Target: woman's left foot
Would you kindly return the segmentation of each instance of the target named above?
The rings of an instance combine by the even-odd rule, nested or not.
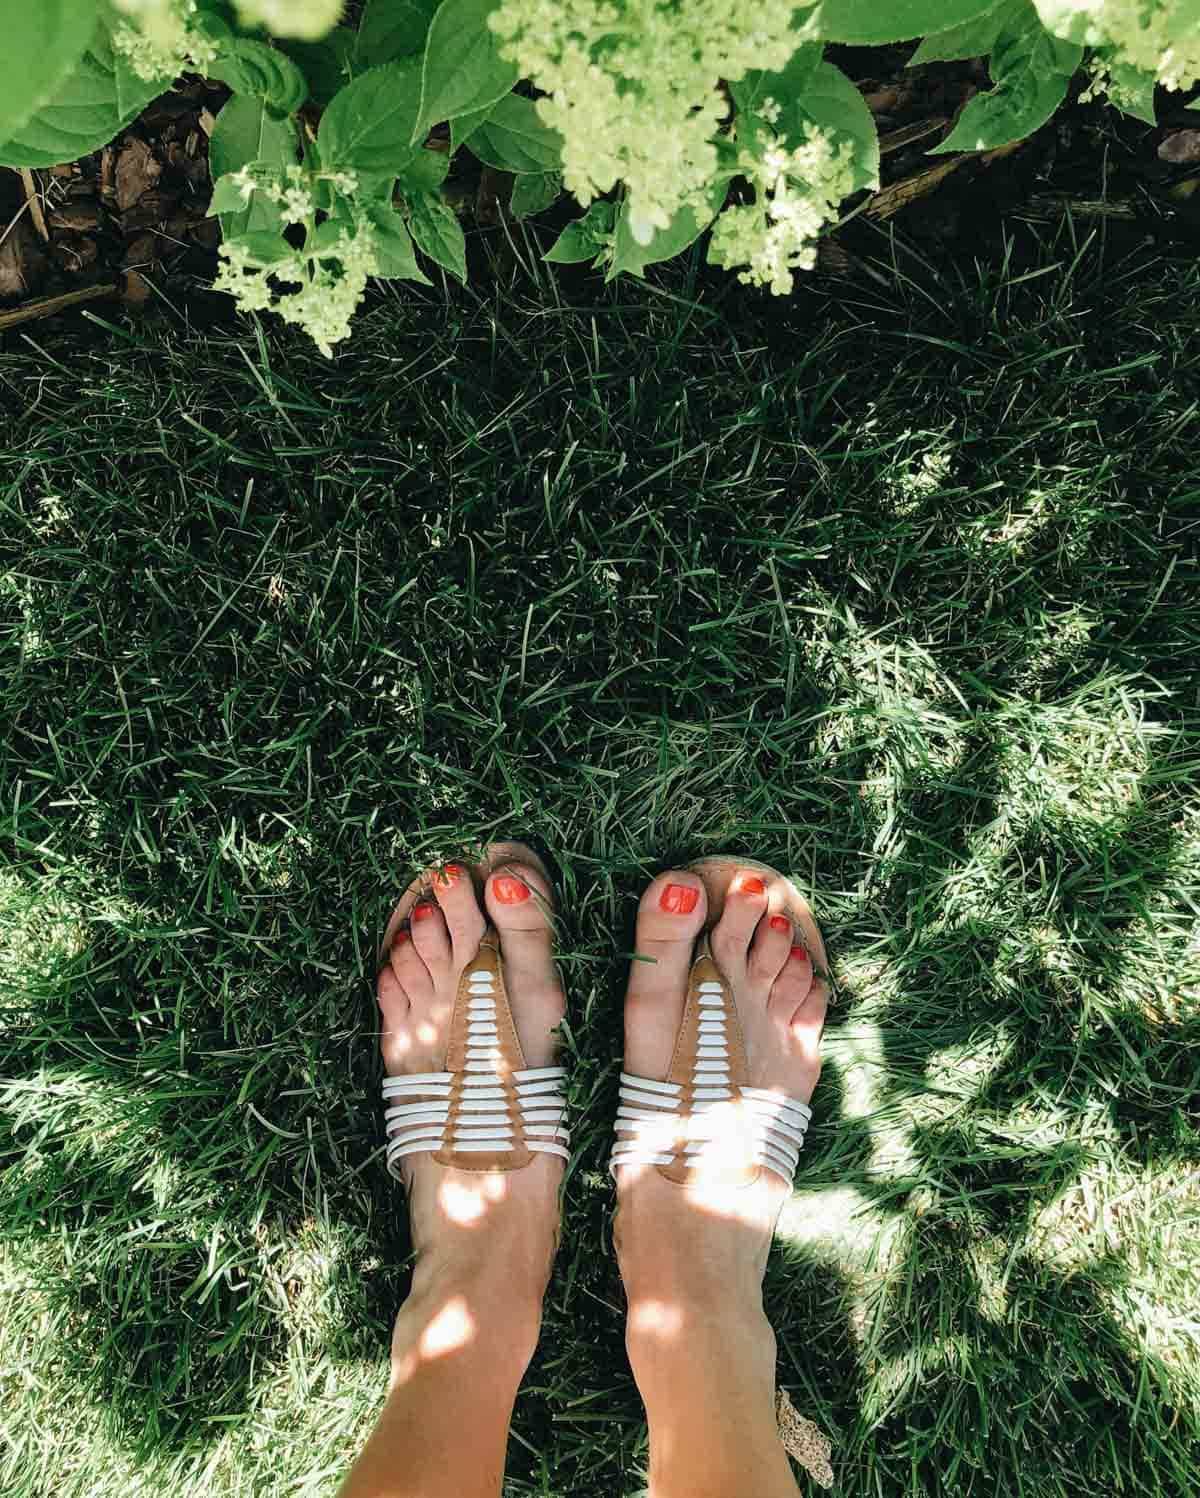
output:
[[[745,1044],[748,1083],[807,1104],[820,1076],[819,1048],[828,999],[828,984],[814,969],[814,955],[822,968],[825,960],[819,932],[809,917],[801,924],[788,913],[790,885],[768,871],[727,860],[726,870],[675,869],[657,877],[642,896],[637,920],[636,959],[631,964],[625,1006],[625,1072],[653,1080],[667,1076],[683,1016],[697,938],[713,914],[710,903],[722,902],[710,936],[712,955],[732,991]],[[758,1291],[778,1214],[790,1193],[790,1184],[767,1167],[747,1186],[675,1185],[650,1166],[620,1166],[615,1240],[633,1313],[641,1299],[656,1304],[688,1285],[702,1298],[735,1281]]]

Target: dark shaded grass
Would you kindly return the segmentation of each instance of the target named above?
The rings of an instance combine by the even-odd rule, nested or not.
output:
[[[605,1169],[633,904],[648,874],[675,860],[737,848],[791,870],[814,890],[842,994],[791,1233],[767,1274],[783,1384],[834,1437],[840,1490],[860,1494],[1184,1494],[1197,1456],[1194,1222],[1197,1202],[1197,486],[1200,380],[1196,269],[1076,243],[1068,226],[1015,263],[939,272],[895,248],[868,288],[816,284],[782,307],[684,269],[656,289],[500,273],[494,295],[381,294],[333,365],[277,329],[49,328],[0,356],[11,434],[0,475],[4,742],[0,774],[7,1041],[0,1231],[11,1248],[3,1476],[14,1493],[94,1493],[170,1479],[180,1491],[326,1491],[370,1420],[408,1254],[402,1207],[379,1167],[370,963],[381,924],[411,865],[509,834],[530,839],[556,861],[577,1115],[564,1244],[512,1442],[512,1493],[613,1495],[640,1487],[645,1433],[624,1358]]]

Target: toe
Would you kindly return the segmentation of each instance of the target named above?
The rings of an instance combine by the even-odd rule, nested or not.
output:
[[[673,869],[657,877],[644,892],[639,905],[634,954],[631,964],[625,1006],[625,1068],[633,1074],[654,1078],[664,1075],[669,1068],[679,1025],[682,1019],[695,941],[705,921],[707,906],[703,882],[693,873]]]
[[[432,879],[432,892],[442,913],[447,931],[454,965],[461,968],[474,956],[485,930],[485,922],[470,874],[461,864],[449,864]]]
[[[828,1006],[829,990],[827,983],[821,979],[811,983],[807,996],[794,1012],[789,1022],[789,1032],[793,1054],[799,1062],[799,1085],[795,1094],[806,1102],[810,1099],[818,1081],[821,1069],[820,1046]]]
[[[434,990],[433,980],[413,940],[409,927],[399,927],[394,936],[389,954],[389,959],[392,971],[411,1004],[421,1005],[432,998]]]
[[[813,988],[813,968],[811,958],[806,947],[798,943],[792,943],[789,948],[786,958],[774,981],[769,994],[768,1008],[780,1024],[789,1024],[792,1017],[805,1002]]]
[[[409,1001],[390,963],[380,970],[377,981],[377,998],[382,1016],[381,1035],[381,1046],[385,1067],[390,1074],[402,1069],[409,1046],[408,1024],[410,1011]]]
[[[748,970],[752,979],[763,984],[769,989],[788,962],[791,949],[796,940],[793,922],[786,914],[777,913],[759,921],[751,942],[747,962]]]
[[[690,964],[691,947],[703,925],[706,913],[706,903],[703,883],[696,875],[686,871],[672,870],[659,875],[648,887],[641,898],[637,920],[637,937],[638,951],[654,951],[665,944],[673,948],[683,941],[686,945]]]
[[[542,872],[527,863],[511,860],[498,863],[487,879],[483,893],[488,914],[498,931],[505,967],[505,981],[514,1007],[514,1018],[527,1063],[533,1067],[552,1063],[556,1047],[553,1032],[564,1016],[564,997],[553,954],[553,908],[551,887]]]
[[[485,885],[485,901],[489,917],[501,932],[522,932],[536,934],[548,948],[553,922],[553,908],[550,888],[543,875],[528,864],[516,861],[507,861],[496,867],[489,876]]]
[[[720,918],[713,929],[711,938],[714,957],[723,970],[732,976],[746,965],[750,945],[760,921],[768,907],[766,881],[754,871],[742,870],[737,873],[729,886]]]
[[[425,896],[415,904],[410,913],[410,927],[412,944],[435,983],[449,975],[452,958],[452,947],[449,929],[443,912],[432,896]]]

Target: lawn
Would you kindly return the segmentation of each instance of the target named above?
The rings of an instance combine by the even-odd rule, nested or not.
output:
[[[1200,327],[1200,267],[1061,227],[978,264],[934,266],[886,238],[857,280],[813,282],[784,304],[679,265],[648,286],[537,272],[526,248],[470,290],[381,292],[333,364],[275,325],[194,324],[177,308],[155,323],[33,325],[0,353],[8,433],[0,461],[0,974],[4,1009],[0,1095],[0,1488],[10,1498],[330,1494],[383,1399],[387,1331],[408,1275],[404,1203],[381,1166],[371,969],[375,938],[412,865],[511,834],[546,850],[558,874],[577,1146],[541,1349],[517,1408],[506,1494],[630,1498],[644,1486],[645,1430],[626,1362],[604,1165],[616,1090],[621,996],[639,888],[670,860],[739,849],[788,869],[814,896],[839,985],[812,1132],[766,1284],[783,1386],[833,1440],[836,1492],[858,1498],[1193,1494],[1200,1451]]]

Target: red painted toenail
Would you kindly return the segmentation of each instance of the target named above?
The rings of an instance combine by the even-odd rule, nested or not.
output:
[[[501,903],[510,904],[520,903],[529,898],[530,892],[529,887],[520,879],[512,876],[502,875],[496,877],[493,882],[493,890],[496,897]]]
[[[787,918],[781,915],[771,916],[769,923],[771,929],[778,932],[791,932],[791,921]]]
[[[808,953],[806,948],[802,945],[794,945],[791,949],[790,955],[793,959],[804,960],[808,958]]]
[[[392,941],[393,947],[397,947],[410,940],[410,932],[404,928],[400,928],[395,934]]]
[[[427,903],[419,903],[413,907],[411,914],[412,920],[422,920],[433,915],[437,907],[435,905]]]
[[[764,894],[766,889],[765,881],[755,876],[745,876],[737,881],[737,890],[743,894],[757,896]]]
[[[697,904],[699,891],[692,887],[669,884],[663,891],[660,897],[660,908],[667,913],[688,914],[694,910]]]
[[[462,866],[455,864],[448,864],[436,877],[436,882],[443,887],[453,886],[466,873]]]

